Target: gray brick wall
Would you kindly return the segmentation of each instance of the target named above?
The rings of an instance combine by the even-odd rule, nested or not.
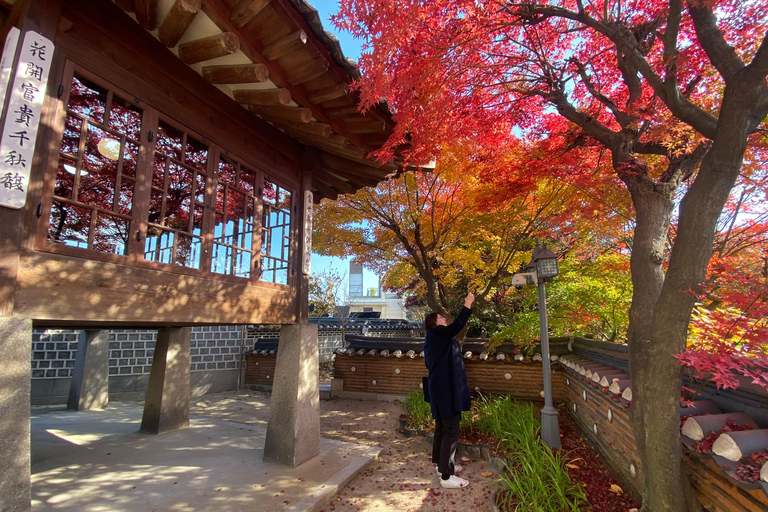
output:
[[[207,326],[192,328],[190,341],[191,371],[237,370],[240,366],[240,338],[241,328],[237,326]],[[74,330],[35,330],[32,337],[32,357],[31,366],[33,379],[71,378],[76,356],[79,332]],[[156,340],[156,330],[115,330],[109,332],[109,376],[150,374]]]
[[[33,379],[48,378],[69,378],[74,367],[78,341],[78,333],[74,331],[50,330],[46,331],[34,331],[32,338],[32,357],[31,366]]]

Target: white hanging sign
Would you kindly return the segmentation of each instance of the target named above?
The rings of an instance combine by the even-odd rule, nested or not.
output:
[[[32,30],[25,33],[10,93],[5,123],[0,141],[0,206],[18,209],[24,206],[29,185],[30,170],[41,114],[54,46],[50,40]]]
[[[313,219],[313,195],[311,191],[307,190],[305,192],[305,197],[304,238],[303,269],[303,274],[307,275],[311,274],[312,225]]]

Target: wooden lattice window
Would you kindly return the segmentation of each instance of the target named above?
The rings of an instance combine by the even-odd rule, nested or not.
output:
[[[211,271],[215,273],[250,279],[258,263],[259,248],[253,245],[260,243],[258,218],[256,210],[258,204],[256,187],[257,173],[243,165],[222,156],[219,162],[217,176],[217,185]]]
[[[261,254],[261,273],[260,280],[280,284],[288,284],[290,256],[291,226],[291,192],[265,179],[263,183],[263,219],[262,223],[263,231]]]
[[[152,174],[147,234],[144,250],[144,260],[197,269],[201,268],[203,214],[205,210],[205,192],[207,177],[206,171],[209,151],[208,146],[185,131],[174,127],[162,120],[158,124]]]
[[[64,71],[65,90],[63,97],[66,106],[58,120],[62,135],[59,151],[55,156],[56,176],[46,183],[42,210],[48,222],[40,222],[36,249],[119,263],[166,270],[201,276],[289,285],[291,268],[291,245],[296,227],[292,225],[292,193],[265,172],[236,157],[138,99],[126,100],[131,95],[117,87],[105,84],[97,77],[69,62]]]
[[[59,151],[57,171],[48,225],[47,240],[60,244],[120,255],[126,255],[131,226],[134,221],[134,195],[137,177],[137,163],[140,144],[138,140],[142,121],[142,109],[116,95],[113,91],[95,84],[80,76],[74,75],[71,83],[62,140]]]

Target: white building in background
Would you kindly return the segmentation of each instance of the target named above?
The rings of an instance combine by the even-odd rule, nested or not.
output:
[[[407,319],[406,312],[403,306],[403,301],[395,293],[383,293],[381,287],[381,281],[379,277],[378,288],[363,288],[363,269],[362,265],[350,263],[348,300],[345,305],[349,308],[349,313],[352,317],[355,313],[362,314],[370,312],[370,316],[385,319]]]

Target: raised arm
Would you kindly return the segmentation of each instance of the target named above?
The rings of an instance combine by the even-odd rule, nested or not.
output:
[[[471,307],[475,298],[474,294],[470,292],[465,299],[464,306],[451,324],[443,328],[442,334],[446,335],[452,338],[462,330],[466,324],[471,314]]]

